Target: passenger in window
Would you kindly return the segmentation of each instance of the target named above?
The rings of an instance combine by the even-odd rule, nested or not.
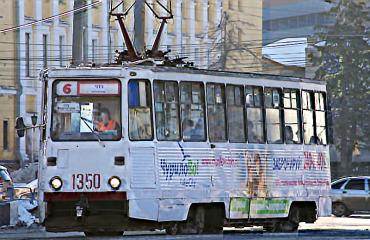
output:
[[[297,142],[293,140],[294,135],[293,132],[293,131],[291,126],[286,126],[285,129],[285,140],[287,144],[292,144]]]
[[[248,141],[252,143],[261,143],[263,141],[261,137],[261,136],[258,135],[258,128],[255,127],[253,122],[252,121],[248,121]]]
[[[97,131],[102,132],[116,130],[120,129],[119,128],[118,124],[115,120],[111,119],[111,116],[109,110],[105,108],[104,108],[100,110],[100,120],[97,125]]]
[[[320,139],[316,136],[311,136],[309,144],[317,144],[321,145],[322,144]]]
[[[130,138],[133,140],[150,140],[152,137],[152,126],[150,117],[151,117],[150,109],[148,108],[135,108],[130,110],[129,114],[130,118],[130,124],[129,129],[130,133]]]
[[[193,130],[192,136],[192,140],[197,140],[201,141],[204,140],[205,136],[204,135],[204,125],[203,118],[199,118]]]
[[[183,136],[184,140],[190,140],[192,137],[194,129],[193,126],[194,128],[194,122],[190,119],[185,119],[183,122]]]

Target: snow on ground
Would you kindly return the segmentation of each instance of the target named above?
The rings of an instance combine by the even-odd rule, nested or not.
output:
[[[9,225],[1,226],[0,227],[2,229],[10,228],[15,227],[25,227],[29,228],[31,226],[35,223],[38,223],[38,219],[32,214],[37,207],[38,205],[36,200],[22,199],[11,201],[7,203],[10,205],[10,214]]]
[[[36,217],[31,214],[30,211],[35,209],[37,206],[37,201],[25,200],[18,200],[18,220],[17,225],[30,227],[32,224],[36,222]]]
[[[334,230],[338,229],[345,230],[370,230],[370,215],[352,215],[349,217],[321,217],[313,224],[301,223],[299,229],[302,230],[308,230],[306,229],[316,230],[320,229],[321,230]]]
[[[23,168],[22,168],[10,173],[10,174],[14,183],[22,182],[21,183],[27,182],[27,183],[32,181],[32,180],[36,179],[37,176],[36,175],[38,168],[38,167],[37,163],[32,163]]]

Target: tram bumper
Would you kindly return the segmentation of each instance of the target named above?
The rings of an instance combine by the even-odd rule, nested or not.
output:
[[[125,221],[127,221],[128,204],[127,200],[126,193],[122,192],[104,192],[82,193],[73,193],[60,192],[56,193],[44,193],[44,200],[46,203],[46,217],[44,223],[47,231],[52,232],[83,231],[101,230],[102,231],[120,231],[124,230]]]

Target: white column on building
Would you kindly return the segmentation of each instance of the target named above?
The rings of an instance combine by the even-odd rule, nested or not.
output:
[[[215,27],[220,24],[222,16],[223,11],[222,6],[223,8],[222,1],[223,0],[216,0],[216,5],[215,12],[216,10],[215,17]]]
[[[145,10],[146,18],[145,16],[146,34],[146,39],[145,43],[150,49],[152,45],[153,45],[155,37],[154,33],[153,35],[155,17],[154,16],[151,10],[146,6],[145,5]],[[152,4],[158,4],[153,2],[153,0],[148,0],[146,1],[153,9],[154,7],[154,5]]]
[[[50,56],[54,59],[58,59],[59,60],[59,37],[61,34],[59,27],[59,18],[54,18],[53,20],[51,34],[53,35],[50,37],[52,45],[50,45],[50,49],[53,51],[49,52],[54,56]],[[52,16],[55,16],[59,14],[59,0],[52,0],[51,2]],[[59,61],[54,61],[52,65],[59,66]]]
[[[109,1],[102,1],[101,6],[101,28],[102,26],[100,43],[101,49],[100,54],[102,54],[101,57],[101,62],[106,63],[110,62],[110,59],[108,59],[110,55],[110,51],[115,51],[109,48],[110,44],[109,27],[108,8],[108,5]]]
[[[200,3],[202,4],[201,8],[202,16],[202,31],[204,35],[203,34],[202,45],[205,46],[206,46],[203,51],[207,51],[207,53],[206,54],[202,54],[202,56],[206,56],[202,59],[205,59],[200,63],[204,66],[209,67],[210,48],[209,33],[209,26],[208,17],[209,19],[208,12],[208,8],[209,0],[204,0]]]
[[[48,59],[50,59],[51,47],[52,45],[50,39],[51,39],[49,27],[41,23],[36,25],[35,30],[34,37],[33,39],[37,44],[34,49],[35,54],[38,61],[36,59],[36,70],[34,74],[36,83],[36,87],[34,90],[36,97],[36,110],[38,117],[37,123],[40,123],[41,117],[39,113],[41,112],[42,96],[42,86],[40,81],[38,81],[39,71],[44,68],[43,63],[43,34],[47,35],[47,58],[48,68],[51,63]],[[35,0],[34,10],[35,12],[35,20],[39,20],[43,18],[43,12],[44,7],[43,5],[44,1],[40,0]],[[35,157],[38,158],[38,144],[39,140],[38,136],[40,136],[39,129],[36,129],[33,140],[34,144],[32,151],[34,151]],[[30,119],[30,115],[28,119]]]
[[[216,0],[216,5],[215,12],[216,10],[215,17],[215,26],[213,26],[217,31],[217,33],[222,33],[222,31],[217,27],[220,25],[222,18],[223,9],[222,8],[222,0]],[[211,58],[212,58],[216,59],[220,57],[221,53],[221,51],[213,53],[211,53]],[[222,35],[221,34],[217,34],[216,37],[216,42],[220,43],[222,39]]]
[[[183,39],[182,32],[182,21],[183,23],[182,14],[182,0],[177,0],[175,3],[175,13],[174,15],[175,27],[176,45],[175,50],[177,50],[177,52],[179,55],[182,51],[182,37]]]
[[[161,47],[162,45],[161,49],[163,50],[167,50],[167,45],[169,45],[167,38],[168,38],[168,24],[166,24],[164,28],[161,40]],[[166,9],[161,8],[161,13],[163,16],[167,16],[168,14],[169,13],[164,10]],[[165,6],[168,6],[168,1],[166,0],[164,0],[160,2]],[[170,10],[172,9],[167,9]],[[171,21],[173,20],[168,20]]]
[[[69,46],[67,47],[66,48],[66,55],[69,56],[69,62],[71,61],[72,55],[72,51],[73,33],[73,14],[68,17],[68,26],[66,39],[65,44]],[[74,6],[74,0],[68,0],[67,3],[67,7],[68,11],[71,10],[73,10]]]
[[[91,48],[92,42],[92,37],[93,33],[92,24],[92,11],[91,7],[87,9],[87,25],[86,29],[83,29],[85,35],[86,33],[87,35],[87,46],[84,47],[84,49],[87,49],[88,53],[88,61],[92,60],[91,59],[92,53],[92,46]],[[87,3],[88,5],[92,3],[92,0],[87,0]],[[97,57],[98,55],[99,57],[99,53],[95,53]]]
[[[18,102],[20,111],[19,112],[20,116],[26,117],[26,93],[24,90],[26,89],[24,85],[28,82],[25,78],[26,66],[22,61],[19,65],[20,89],[17,91],[21,91],[20,97]],[[26,57],[25,36],[26,31],[25,30],[21,28],[19,31],[19,41],[18,48],[20,59],[25,59]],[[19,138],[19,148],[21,160],[22,161],[21,166],[23,166],[23,163],[29,159],[26,152],[26,139],[24,136],[23,138]],[[18,20],[19,25],[23,25],[25,22],[24,16],[25,14],[24,1],[27,1],[25,0],[18,0],[18,12],[17,14],[19,19]]]
[[[189,28],[189,44],[196,44],[195,35],[195,0],[189,0],[189,22],[188,20]],[[195,52],[195,48],[197,48],[199,47],[195,45],[193,46],[187,46],[189,55],[189,60],[193,61],[194,59]]]

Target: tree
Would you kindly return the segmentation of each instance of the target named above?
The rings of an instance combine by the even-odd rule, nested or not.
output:
[[[316,78],[327,82],[328,94],[328,102],[331,109],[330,115],[333,123],[334,139],[334,143],[336,148],[340,154],[341,162],[340,166],[343,170],[339,175],[352,174],[352,153],[357,142],[369,143],[370,130],[369,121],[369,114],[370,98],[369,84],[370,68],[369,61],[370,57],[369,50],[369,34],[366,29],[366,26],[369,22],[368,10],[364,2],[352,0],[339,0],[338,4],[330,10],[329,14],[334,20],[334,24],[317,28],[317,36],[320,43],[318,49],[321,54],[313,63],[319,66],[316,72]]]

